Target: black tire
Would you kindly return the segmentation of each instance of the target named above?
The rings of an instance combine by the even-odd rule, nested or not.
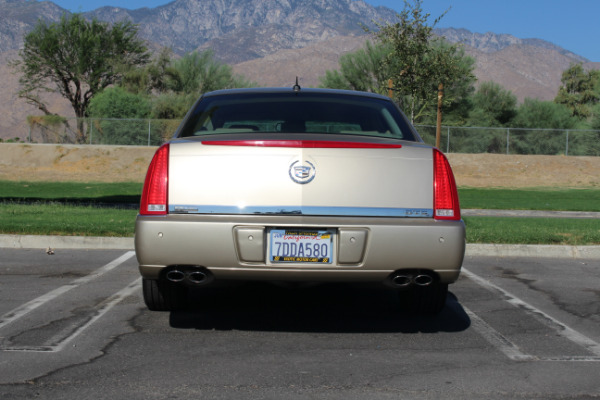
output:
[[[435,315],[440,313],[445,306],[448,290],[448,284],[443,284],[438,282],[434,282],[428,286],[414,286],[408,289],[399,291],[398,293],[400,300],[402,309],[412,313],[419,314]]]
[[[145,303],[149,310],[154,311],[173,311],[182,309],[185,307],[187,299],[187,287],[170,282],[161,280],[147,279],[143,279],[143,295]]]

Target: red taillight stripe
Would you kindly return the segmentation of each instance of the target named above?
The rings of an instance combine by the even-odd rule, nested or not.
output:
[[[165,144],[157,150],[151,162],[146,176],[140,204],[140,215],[163,215],[168,213],[168,178],[169,156],[169,144]]]
[[[308,140],[233,140],[229,141],[221,140],[210,140],[201,142],[204,145],[234,146],[274,147],[310,148],[358,148],[373,149],[396,148],[401,148],[403,145],[395,144],[369,143],[363,142],[324,141]]]
[[[451,167],[446,157],[437,149],[433,149],[434,167],[434,218],[442,220],[461,220],[459,200],[457,188]]]

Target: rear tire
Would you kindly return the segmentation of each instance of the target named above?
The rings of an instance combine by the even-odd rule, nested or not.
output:
[[[406,290],[402,290],[398,292],[402,309],[412,313],[419,314],[435,315],[440,313],[443,309],[445,307],[448,290],[448,284],[443,284],[438,282],[434,282],[427,286],[414,286]]]
[[[149,279],[143,279],[143,295],[145,303],[149,310],[154,311],[173,311],[181,309],[186,306],[188,288],[184,286],[175,284],[171,282],[161,280]]]

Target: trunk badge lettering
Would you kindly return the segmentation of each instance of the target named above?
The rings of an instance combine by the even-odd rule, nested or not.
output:
[[[316,168],[312,163],[308,161],[304,161],[303,164],[299,159],[291,164],[289,171],[290,178],[295,182],[299,184],[305,184],[310,182],[314,179],[316,172]]]

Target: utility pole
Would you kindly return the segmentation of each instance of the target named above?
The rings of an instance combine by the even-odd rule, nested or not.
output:
[[[441,129],[442,115],[443,93],[443,85],[441,82],[438,87],[438,95],[437,116],[436,139],[436,146],[439,150],[440,146]]]

